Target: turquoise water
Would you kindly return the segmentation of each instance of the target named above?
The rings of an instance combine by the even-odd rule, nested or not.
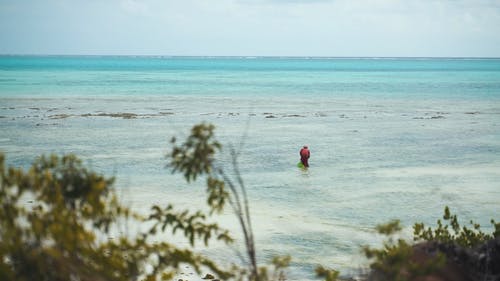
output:
[[[46,153],[77,153],[94,169],[117,177],[117,188],[125,203],[145,212],[148,205],[174,203],[180,208],[204,207],[203,184],[187,186],[179,175],[171,175],[164,167],[169,138],[185,136],[193,124],[204,121],[214,123],[219,140],[227,146],[241,147],[240,167],[249,192],[260,260],[264,262],[276,254],[292,254],[293,262],[288,274],[291,280],[313,279],[313,268],[318,264],[333,267],[348,275],[356,275],[367,265],[360,257],[360,245],[378,245],[381,239],[372,233],[373,226],[400,217],[408,233],[413,222],[435,223],[446,204],[466,222],[472,218],[486,227],[500,212],[500,59],[250,58],[106,57],[60,57],[0,56],[0,150],[7,154],[7,161],[13,165],[27,167],[35,155]],[[199,249],[222,262],[237,262],[233,250],[215,244],[212,249]],[[309,144],[312,153],[309,171],[297,170],[298,152],[302,144]],[[238,225],[228,212],[216,220],[237,233]],[[219,164],[231,171],[230,160],[226,153],[218,157]],[[121,113],[132,113],[133,119],[121,118]]]
[[[248,96],[267,97],[271,96],[334,97],[364,97],[372,95],[388,97],[429,97],[438,98],[447,97],[464,98],[497,97],[500,84],[499,77],[500,59],[334,59],[278,58],[216,58],[108,57],[17,57],[0,57],[0,63],[2,94],[37,97],[58,96],[157,96],[173,95]]]

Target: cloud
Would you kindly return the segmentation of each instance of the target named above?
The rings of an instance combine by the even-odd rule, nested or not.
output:
[[[123,0],[120,4],[121,8],[125,11],[132,14],[145,15],[150,15],[151,13],[150,7],[147,2],[143,1],[133,0]]]
[[[267,5],[296,4],[300,4],[309,5],[317,3],[321,3],[337,1],[335,0],[237,0],[238,3],[240,3],[248,5]]]
[[[282,55],[355,56],[500,56],[498,29],[500,25],[500,2],[485,0],[403,0],[371,0],[367,1],[337,0],[221,0],[215,1],[193,0],[130,0],[86,1],[27,0],[0,2],[0,53],[82,53],[192,55]]]

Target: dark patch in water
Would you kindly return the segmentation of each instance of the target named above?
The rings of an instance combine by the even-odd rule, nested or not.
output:
[[[413,119],[423,120],[436,119],[445,119],[446,117],[442,115],[435,115],[437,116],[425,117],[413,117]]]
[[[74,115],[64,114],[55,114],[57,115],[52,115],[48,117],[51,119],[65,119],[73,116]]]
[[[161,116],[174,115],[174,113],[172,112],[159,112],[160,117]]]
[[[102,113],[97,116],[100,116],[111,117],[118,118],[129,119],[133,119],[137,118],[138,115],[133,113]]]
[[[122,113],[109,113],[99,112],[96,114],[88,113],[79,115],[77,116],[84,117],[108,117],[117,118],[130,119],[145,118],[149,118],[163,116],[173,115],[175,113],[171,112],[160,112],[156,114],[146,114],[126,113],[128,112]]]

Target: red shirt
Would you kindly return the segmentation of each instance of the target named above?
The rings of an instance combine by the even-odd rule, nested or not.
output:
[[[303,148],[300,150],[300,154],[301,158],[303,158],[308,159],[310,156],[310,152],[307,148]]]

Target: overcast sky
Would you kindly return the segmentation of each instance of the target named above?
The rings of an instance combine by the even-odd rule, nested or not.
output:
[[[45,0],[0,0],[0,54],[54,54],[145,55],[258,56],[447,56],[500,57],[500,0],[257,0]]]

